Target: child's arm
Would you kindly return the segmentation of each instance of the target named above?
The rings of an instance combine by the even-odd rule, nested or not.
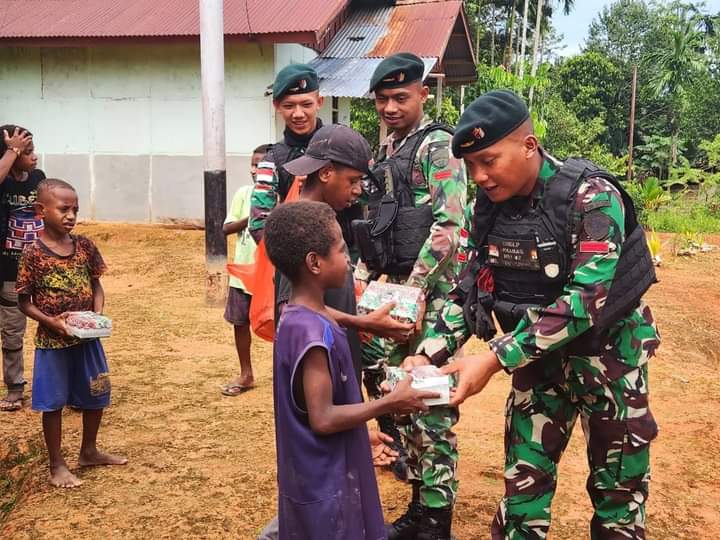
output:
[[[104,307],[105,296],[103,288],[99,278],[93,278],[91,281],[92,290],[93,294],[93,310],[95,313],[102,314]]]
[[[225,236],[233,234],[239,233],[245,230],[247,226],[249,221],[249,217],[236,221],[229,222],[224,224],[222,230]]]
[[[404,343],[408,341],[413,332],[415,325],[411,323],[402,323],[394,319],[390,316],[390,312],[395,304],[389,303],[365,315],[351,315],[341,311],[326,306],[328,311],[339,325],[348,328],[370,333],[377,336],[390,339],[399,343]]]
[[[18,295],[18,306],[21,312],[61,336],[69,336],[64,321],[66,316],[63,314],[53,317],[46,315],[36,306],[32,302],[31,295],[22,293]]]
[[[392,413],[405,414],[428,410],[428,406],[423,403],[423,398],[439,397],[436,393],[415,390],[410,386],[412,378],[408,377],[399,382],[394,391],[379,399],[361,403],[344,405],[334,405],[332,397],[332,381],[329,369],[327,351],[321,347],[313,347],[306,354],[300,365],[304,396],[312,430],[317,434],[326,435],[351,429],[381,415]]]

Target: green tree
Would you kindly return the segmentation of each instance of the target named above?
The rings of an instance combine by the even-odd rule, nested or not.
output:
[[[685,104],[687,91],[691,85],[702,73],[706,66],[703,50],[703,35],[699,28],[699,21],[696,10],[682,6],[676,6],[676,14],[668,26],[671,44],[669,48],[657,48],[650,51],[643,57],[643,62],[646,66],[654,68],[649,78],[656,96],[668,98],[670,105],[671,163],[676,164],[678,153],[678,138],[680,126],[680,117]]]

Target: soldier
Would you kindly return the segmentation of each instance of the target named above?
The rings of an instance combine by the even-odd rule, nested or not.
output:
[[[323,124],[318,114],[325,100],[319,93],[318,75],[313,68],[305,64],[290,64],[278,73],[272,86],[273,106],[282,117],[285,124],[283,139],[272,145],[264,161],[258,165],[257,180],[251,198],[251,206],[248,230],[256,242],[260,242],[266,218],[279,202],[283,202],[291,187],[294,177],[283,168],[285,164],[303,155],[313,135]],[[362,216],[359,204],[340,212],[340,221],[344,237],[349,248],[353,248],[352,236],[349,223],[354,218]]]
[[[362,262],[357,265],[356,278],[365,283],[384,273],[390,282],[401,283],[422,289],[426,299],[426,309],[420,319],[423,331],[433,326],[456,271],[459,234],[464,222],[466,180],[462,162],[450,156],[451,129],[424,118],[423,109],[429,90],[423,83],[424,63],[416,55],[401,53],[387,58],[378,65],[371,79],[370,91],[374,92],[376,108],[381,118],[393,132],[381,145],[368,188],[369,220],[353,222]],[[449,539],[453,505],[457,488],[456,473],[457,452],[455,436],[451,429],[458,419],[458,409],[439,405],[426,414],[413,415],[409,424],[402,426],[407,458],[407,478],[412,485],[413,497],[407,512],[388,528],[389,539]],[[367,390],[372,399],[379,396],[378,384],[384,377],[384,365],[399,366],[411,349],[390,340],[375,337],[363,345],[363,358]],[[391,418],[379,418],[379,424],[382,430],[395,437]]]
[[[660,344],[652,313],[640,298],[656,279],[642,228],[637,223],[632,202],[617,181],[588,161],[572,159],[560,164],[540,147],[525,103],[512,92],[500,90],[481,95],[462,115],[453,138],[453,155],[461,157],[478,188],[472,226],[472,241],[479,247],[435,327],[417,348],[418,355],[440,366],[473,332],[489,343],[490,351],[477,356],[461,358],[442,369],[460,376],[452,404],[459,405],[466,398],[482,390],[494,373],[503,369],[512,375],[512,386],[506,409],[504,495],[492,525],[492,538],[546,538],[550,523],[550,508],[556,485],[558,464],[579,415],[585,435],[590,472],[587,487],[595,512],[590,526],[592,539],[644,538],[645,505],[649,481],[649,445],[658,431],[648,405],[648,362]],[[504,334],[494,337],[493,312]]]

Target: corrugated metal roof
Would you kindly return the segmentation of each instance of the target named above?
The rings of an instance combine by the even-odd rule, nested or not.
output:
[[[173,36],[199,36],[199,0],[1,0],[0,5],[0,38],[73,38]],[[277,0],[224,0],[224,17],[225,33],[231,35],[313,32],[318,36],[348,4],[350,0],[306,0],[300,1]]]
[[[370,80],[375,69],[384,58],[329,58],[319,57],[309,62],[317,71],[320,82],[320,90],[322,95],[340,97],[369,97],[368,88]],[[438,58],[422,58],[425,65],[424,78],[429,74],[437,62]]]
[[[411,52],[423,58],[426,66],[425,77],[432,70],[443,72],[450,81],[470,81],[476,79],[476,71],[463,17],[462,2],[458,0],[399,0],[395,6],[357,8],[350,12],[346,21],[319,57],[311,62],[319,74],[321,94],[342,97],[368,97],[367,90],[373,71],[383,58],[398,52]],[[448,46],[452,40],[453,55],[448,53]],[[451,60],[446,68],[439,61]]]

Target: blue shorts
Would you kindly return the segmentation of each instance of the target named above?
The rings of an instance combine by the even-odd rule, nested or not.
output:
[[[59,410],[68,405],[81,409],[101,409],[109,406],[111,386],[105,354],[99,339],[94,339],[71,347],[59,349],[36,349],[35,354],[32,393],[32,410],[47,412]]]

